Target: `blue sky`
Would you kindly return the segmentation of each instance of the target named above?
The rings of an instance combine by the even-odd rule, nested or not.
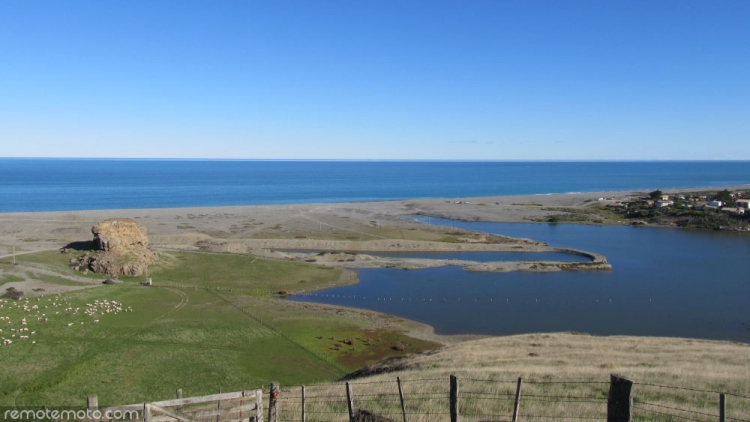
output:
[[[416,159],[563,160],[750,159],[750,1],[395,1],[5,1],[0,2],[0,157],[246,158],[251,159]]]

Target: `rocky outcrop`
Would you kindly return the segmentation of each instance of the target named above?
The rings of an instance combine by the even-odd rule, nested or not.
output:
[[[93,226],[95,253],[91,255],[87,253],[74,264],[77,269],[83,270],[88,269],[96,273],[115,277],[120,275],[131,276],[144,275],[149,265],[158,259],[157,254],[149,248],[149,243],[147,235],[147,227],[131,219],[107,219]]]
[[[126,219],[111,219],[105,220],[93,226],[91,231],[94,235],[94,245],[96,249],[103,251],[114,251],[126,249],[148,249],[149,243],[147,235],[147,228],[134,220],[125,218]]]

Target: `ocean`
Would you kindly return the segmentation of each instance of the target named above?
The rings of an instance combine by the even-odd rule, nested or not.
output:
[[[535,194],[734,185],[750,184],[750,161],[638,162],[525,162],[393,161],[287,161],[265,160],[160,160],[122,159],[46,159],[0,158],[0,212],[20,212],[214,206],[391,200],[414,198],[443,198],[527,194]]]

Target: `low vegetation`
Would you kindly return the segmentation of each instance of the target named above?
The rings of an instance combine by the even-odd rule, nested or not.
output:
[[[395,377],[401,378],[409,421],[425,422],[448,419],[449,376],[455,373],[459,377],[461,420],[511,420],[517,377],[523,378],[519,420],[606,419],[606,406],[610,374],[616,373],[634,381],[634,421],[718,420],[719,391],[733,393],[727,400],[727,420],[743,420],[750,411],[750,366],[750,346],[743,344],[671,338],[601,337],[570,333],[520,335],[469,341],[446,347],[437,352],[384,362],[359,372],[363,377],[350,380],[355,406],[399,420],[401,410]],[[342,383],[307,387],[307,397],[327,397],[323,400],[307,399],[307,421],[331,421],[330,412],[346,414],[345,389]],[[300,414],[299,389],[291,386],[281,386],[287,391],[280,418],[290,420]],[[709,420],[700,414],[717,415]],[[662,413],[678,415],[673,418]]]
[[[140,285],[146,277],[123,278],[115,285],[103,285],[101,276],[81,278],[93,280],[87,285],[99,287],[72,291],[64,294],[6,299],[0,305],[2,336],[12,342],[0,347],[3,358],[0,362],[0,406],[82,405],[87,395],[98,394],[100,406],[139,402],[172,396],[177,387],[192,395],[256,388],[273,380],[287,384],[310,384],[335,380],[356,369],[382,359],[436,348],[437,344],[411,337],[405,332],[414,326],[398,318],[324,305],[292,302],[275,297],[281,291],[314,290],[329,286],[354,282],[356,275],[350,271],[241,255],[188,253],[164,253],[158,265],[149,270],[155,286],[147,287]],[[70,289],[81,288],[61,276],[69,276],[68,254],[46,252],[26,255],[19,264],[59,271],[61,277],[42,277],[45,284],[65,284]],[[133,311],[87,315],[83,313],[90,305],[104,302],[121,304]],[[397,350],[400,344],[409,345],[405,350]],[[17,331],[28,327],[28,333]]]
[[[750,191],[729,192],[728,190],[670,194],[666,195],[659,189],[645,195],[620,202],[612,198],[606,202],[587,200],[584,207],[546,207],[541,210],[553,213],[543,217],[529,218],[535,222],[594,224],[608,224],[627,223],[635,225],[651,224],[714,230],[747,230],[750,225],[750,212],[742,214],[734,211],[737,199],[750,197]],[[655,202],[663,199],[668,196],[669,205],[661,207],[655,206]],[[721,201],[723,205],[718,207],[706,206],[711,201]]]
[[[579,208],[565,207],[544,207],[543,211],[555,212],[555,214],[551,214],[543,218],[534,218],[530,220],[535,222],[560,223],[577,223],[598,224],[602,224],[606,222],[606,217],[604,217],[601,209],[596,207]]]
[[[669,205],[662,207],[655,207],[653,201],[660,199],[664,196],[661,190],[657,190],[649,193],[648,197],[632,199],[616,207],[609,207],[611,212],[624,219],[635,222],[654,224],[667,224],[681,227],[718,230],[745,230],[750,223],[750,212],[742,214],[727,210],[735,207],[737,198],[750,198],[750,191],[744,191],[732,193],[727,190],[686,194],[679,193],[668,195]],[[712,201],[720,201],[723,205],[715,207],[706,205]]]
[[[23,278],[12,275],[3,275],[5,276],[0,276],[0,286],[1,286],[6,283],[13,282],[21,281],[24,279]]]

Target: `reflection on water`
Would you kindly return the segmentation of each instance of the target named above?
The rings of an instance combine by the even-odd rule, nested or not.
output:
[[[498,273],[473,273],[452,266],[419,270],[360,269],[358,285],[323,290],[311,295],[296,295],[293,300],[329,303],[375,310],[430,324],[441,334],[469,333],[502,335],[533,332],[576,331],[602,335],[652,335],[720,339],[750,342],[750,284],[747,277],[750,272],[750,238],[742,234],[614,226],[475,223],[455,222],[456,227],[548,242],[553,246],[570,247],[604,254],[613,267],[610,272]],[[455,224],[449,220],[430,219],[433,224]]]

